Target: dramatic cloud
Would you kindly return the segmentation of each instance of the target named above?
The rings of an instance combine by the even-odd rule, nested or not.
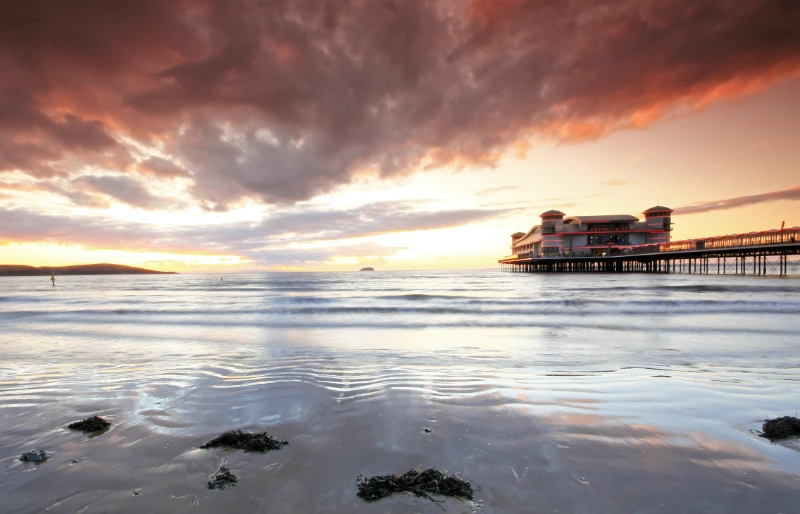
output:
[[[98,171],[187,178],[196,201],[209,210],[223,210],[243,197],[280,204],[308,199],[368,173],[390,176],[439,166],[492,166],[504,152],[524,149],[527,139],[548,138],[566,142],[600,137],[616,130],[646,125],[679,106],[699,107],[722,98],[749,94],[800,71],[800,4],[795,0],[569,0],[554,2],[511,0],[448,0],[433,2],[378,0],[281,0],[254,2],[247,0],[118,0],[113,2],[36,0],[0,3],[0,171],[19,170],[36,177],[74,177]],[[97,190],[146,209],[155,206],[141,190],[125,195],[113,184],[91,183]],[[146,149],[158,149],[158,159]]]
[[[777,191],[754,195],[743,196],[721,200],[695,203],[688,206],[680,207],[674,210],[674,215],[683,215],[703,213],[718,210],[724,210],[780,200],[800,200],[800,185],[786,190]]]

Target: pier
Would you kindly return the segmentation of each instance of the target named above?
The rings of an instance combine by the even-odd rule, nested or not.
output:
[[[800,274],[800,259],[790,257],[800,255],[800,226],[789,229],[766,231],[707,238],[623,247],[610,245],[605,253],[563,252],[558,254],[535,252],[522,253],[508,256],[498,261],[503,271],[536,273],[547,272],[608,272],[758,275],[784,276]]]

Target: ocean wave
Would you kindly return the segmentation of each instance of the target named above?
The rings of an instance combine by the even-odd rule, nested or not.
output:
[[[387,302],[375,306],[370,297],[358,297],[345,299],[308,297],[284,299],[255,306],[238,305],[234,302],[216,303],[212,309],[207,305],[190,304],[183,308],[140,308],[115,306],[83,308],[72,306],[65,308],[25,308],[24,302],[18,309],[0,309],[0,318],[39,316],[48,317],[75,316],[220,316],[225,317],[255,315],[323,315],[378,314],[447,315],[451,314],[495,316],[500,315],[519,315],[532,316],[574,312],[586,315],[682,314],[768,314],[773,313],[800,314],[800,302],[794,301],[653,299],[647,300],[532,300],[477,299],[471,298],[454,301],[452,296],[429,295],[428,300],[448,299],[447,303],[417,301],[415,305],[400,305]],[[159,302],[161,306],[174,302]]]
[[[717,324],[695,324],[669,325],[664,327],[654,326],[646,319],[637,324],[623,318],[596,317],[570,318],[564,317],[554,318],[543,316],[537,318],[520,316],[476,317],[465,319],[413,317],[377,317],[372,319],[337,317],[333,318],[290,316],[255,319],[242,318],[230,319],[197,316],[184,318],[158,317],[135,321],[76,317],[54,317],[43,319],[41,324],[27,324],[24,328],[25,333],[40,333],[44,336],[62,335],[75,326],[75,331],[70,333],[93,339],[103,336],[102,327],[107,329],[107,337],[124,338],[127,334],[146,333],[150,328],[167,327],[173,330],[195,330],[191,340],[197,340],[196,330],[201,328],[235,330],[248,328],[263,329],[346,329],[371,330],[394,329],[413,330],[433,328],[454,329],[476,328],[495,329],[549,329],[561,331],[588,330],[620,334],[624,332],[639,333],[643,338],[659,334],[720,335],[770,335],[792,337],[800,336],[800,327],[790,324],[769,326],[765,324],[728,326]],[[183,339],[177,334],[172,334],[173,339]]]

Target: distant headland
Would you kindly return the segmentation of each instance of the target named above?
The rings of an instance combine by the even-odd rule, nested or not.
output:
[[[72,266],[50,267],[44,266],[40,267],[36,267],[24,265],[0,265],[0,276],[48,276],[52,274],[57,275],[111,275],[134,274],[177,274],[174,272],[165,272],[115,264],[101,263],[99,264],[77,265]]]
[[[363,268],[362,268],[358,271],[375,271],[374,268],[370,267],[365,267]]]

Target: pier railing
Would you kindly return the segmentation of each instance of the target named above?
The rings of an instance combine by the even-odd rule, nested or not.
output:
[[[614,246],[608,256],[627,256],[646,255],[703,250],[747,248],[786,244],[800,242],[800,227],[794,227],[789,229],[781,230],[777,229],[766,231],[678,241],[663,243],[639,245],[624,247]],[[601,256],[590,252],[581,251],[559,254],[547,254],[530,252],[504,257],[504,259],[522,259],[526,258],[543,259],[560,259],[565,257],[576,258],[584,257],[589,258],[595,258]]]
[[[705,238],[646,245],[640,245],[627,249],[630,255],[700,250],[727,249],[742,247],[743,248],[794,243],[800,240],[800,226],[781,231],[776,229],[767,231]]]

